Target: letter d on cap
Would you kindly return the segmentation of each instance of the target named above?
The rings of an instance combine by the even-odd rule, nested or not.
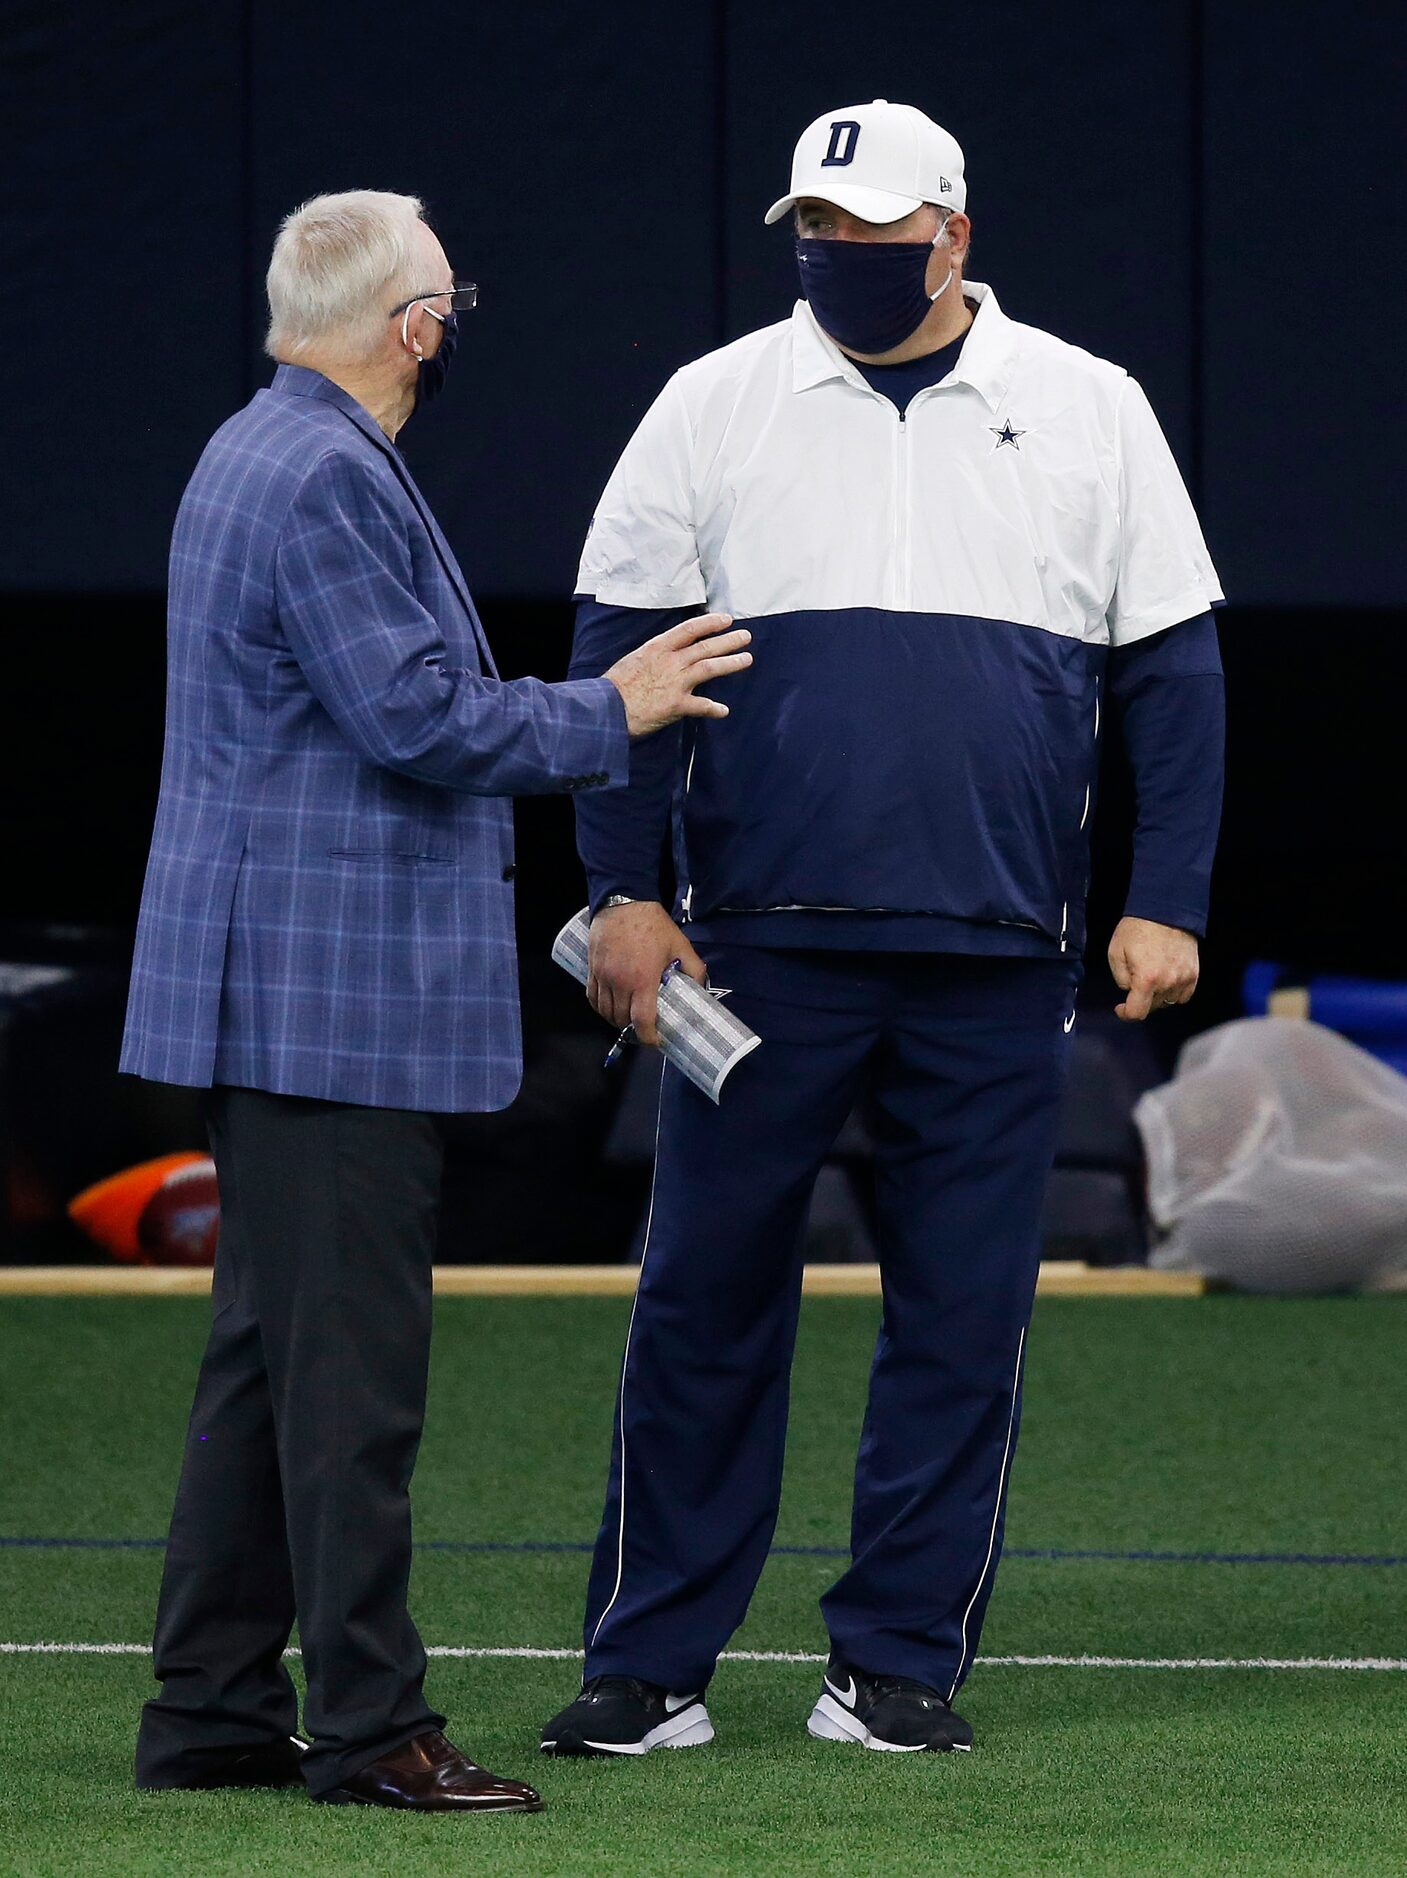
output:
[[[826,155],[822,159],[822,167],[847,166],[852,162],[861,128],[857,120],[835,120],[830,125],[830,139]]]

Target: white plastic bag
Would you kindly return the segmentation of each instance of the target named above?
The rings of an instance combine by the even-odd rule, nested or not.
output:
[[[1180,1053],[1173,1081],[1144,1094],[1134,1109],[1148,1164],[1150,1213],[1160,1235],[1149,1262],[1164,1269],[1195,1270],[1248,1291],[1295,1293],[1394,1288],[1407,1284],[1407,1079],[1334,1032],[1309,1021],[1256,1017],[1219,1026],[1191,1040]]]

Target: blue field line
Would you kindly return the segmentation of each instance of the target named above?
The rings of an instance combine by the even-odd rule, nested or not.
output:
[[[1195,1552],[1144,1549],[1130,1550],[1073,1549],[1004,1547],[1003,1557],[1032,1560],[1167,1563],[1210,1565],[1275,1565],[1337,1567],[1407,1567],[1407,1555],[1377,1555],[1256,1552],[1247,1553]]]
[[[1239,1552],[1041,1548],[1005,1547],[1003,1557],[1050,1562],[1081,1561],[1127,1563],[1341,1567],[1407,1567],[1407,1555],[1324,1554],[1281,1552]],[[525,1540],[521,1541],[469,1541],[431,1540],[415,1542],[416,1551],[466,1554],[589,1553],[595,1548],[592,1541]],[[0,1549],[163,1549],[166,1542],[162,1538],[127,1537],[0,1536]],[[771,1548],[775,1556],[848,1559],[849,1548],[838,1546],[780,1546]]]

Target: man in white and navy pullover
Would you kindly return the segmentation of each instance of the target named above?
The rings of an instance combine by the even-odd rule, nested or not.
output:
[[[764,1564],[779,1495],[804,1214],[816,1173],[853,1104],[868,1101],[875,1137],[884,1311],[856,1477],[851,1565],[821,1601],[833,1653],[811,1732],[881,1747],[963,1748],[972,1735],[950,1706],[973,1660],[998,1556],[1038,1254],[1038,1222],[1078,984],[1099,736],[1116,728],[1132,761],[1138,804],[1131,891],[1109,953],[1127,1019],[1193,994],[1220,805],[1224,698],[1212,609],[1222,596],[1179,472],[1142,390],[1123,370],[1005,315],[990,288],[962,279],[969,235],[961,150],[921,112],[881,100],[821,117],[798,142],[790,190],[767,219],[794,213],[804,297],[787,321],[747,336],[677,372],[643,420],[603,493],[582,560],[573,677],[599,674],[625,646],[706,605],[752,629],[754,671],[714,688],[731,712],[636,744],[628,788],[578,804],[579,845],[592,890],[592,1003],[654,1042],[654,991],[671,959],[723,985],[764,1044],[732,1074],[720,1107],[666,1069],[650,1227],[624,1366],[608,1500],[588,1596],[586,1691],[543,1735],[556,1752],[631,1751],[710,1738],[702,1692]],[[672,917],[661,885],[672,843],[678,891]]]

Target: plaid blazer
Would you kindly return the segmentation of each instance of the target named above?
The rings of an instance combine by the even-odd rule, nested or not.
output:
[[[159,802],[139,921],[121,1069],[154,1080],[199,1086],[220,1082],[327,1099],[440,1112],[502,1108],[514,1097],[522,1073],[513,910],[511,795],[618,786],[629,778],[623,703],[610,682],[500,681],[460,569],[396,449],[357,401],[318,373],[287,365],[212,437],[188,485],[176,520],[169,568],[167,721]]]

